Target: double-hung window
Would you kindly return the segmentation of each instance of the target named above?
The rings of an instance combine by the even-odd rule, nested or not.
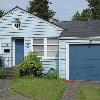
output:
[[[57,38],[33,38],[33,51],[34,51],[38,52],[38,56],[41,57],[58,57],[59,52],[58,43],[59,45],[58,40]]]
[[[39,38],[35,39],[34,37],[33,42],[33,51],[35,51],[39,54],[37,55],[41,57],[42,56],[44,56],[44,39],[43,38]]]
[[[58,52],[59,54],[58,49],[59,51],[58,46],[58,39],[54,38],[48,38],[47,41],[47,57],[58,57]]]

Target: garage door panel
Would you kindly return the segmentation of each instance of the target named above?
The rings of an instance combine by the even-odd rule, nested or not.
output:
[[[80,80],[84,80],[89,77],[86,77],[86,75],[79,73],[75,74],[72,74],[69,78],[72,80],[77,80],[75,79]]]
[[[81,80],[100,80],[100,45],[77,45],[73,44],[75,45],[70,45],[69,48],[69,75],[70,77],[69,76],[70,79]]]

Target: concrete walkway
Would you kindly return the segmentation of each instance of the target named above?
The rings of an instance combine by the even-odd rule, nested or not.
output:
[[[100,82],[98,81],[99,82],[91,81],[75,81],[75,82],[71,84],[68,83],[66,84],[70,86],[68,88],[63,95],[64,96],[60,99],[63,100],[77,100],[76,95],[77,92],[81,86],[88,86],[86,85],[93,86],[100,86]]]
[[[10,80],[4,79],[6,80],[0,80],[0,100],[30,100],[30,99],[21,95],[16,93],[9,88],[9,86]]]

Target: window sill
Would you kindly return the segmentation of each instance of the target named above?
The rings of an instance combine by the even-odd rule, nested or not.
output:
[[[44,44],[34,44],[31,46],[44,46]]]
[[[43,59],[59,59],[59,57],[40,57]]]

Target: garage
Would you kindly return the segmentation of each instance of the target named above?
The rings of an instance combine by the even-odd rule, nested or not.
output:
[[[92,44],[70,44],[69,47],[69,79],[72,80],[89,80],[100,81],[100,45]]]

